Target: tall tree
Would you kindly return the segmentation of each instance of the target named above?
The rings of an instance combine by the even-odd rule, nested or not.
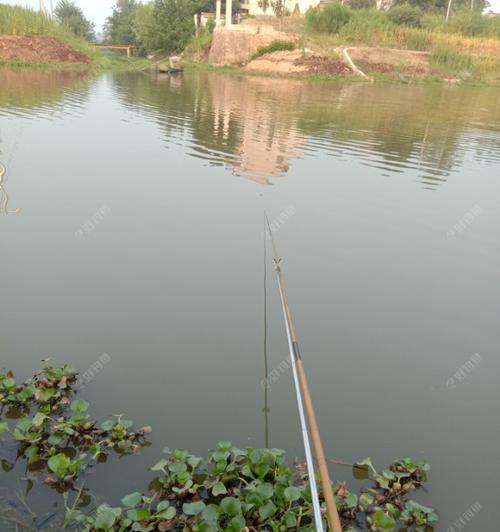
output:
[[[136,24],[136,30],[140,35],[139,41],[144,43],[146,49],[150,52],[156,51],[173,52],[177,52],[182,51],[195,31],[193,17],[200,9],[200,3],[196,0],[155,0],[152,9],[151,13],[143,13],[144,17],[143,24]]]
[[[85,17],[82,10],[73,2],[69,0],[60,0],[58,3],[54,12],[57,20],[63,25],[67,26],[76,36],[87,39],[91,41],[95,41],[95,25]]]
[[[134,17],[138,6],[136,0],[117,0],[111,16],[107,18],[104,30],[106,41],[116,44],[135,44],[135,36],[133,28]]]

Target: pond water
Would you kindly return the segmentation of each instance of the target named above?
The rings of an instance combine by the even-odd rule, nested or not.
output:
[[[264,446],[263,377],[263,213],[266,209],[274,225],[327,455],[348,462],[370,456],[380,468],[405,455],[431,462],[430,491],[419,498],[440,510],[440,530],[446,530],[477,501],[482,506],[467,530],[497,531],[500,424],[498,375],[500,368],[500,94],[496,88],[431,85],[380,85],[329,83],[197,73],[174,78],[129,74],[85,78],[82,73],[0,70],[0,161],[8,168],[0,192],[0,364],[24,379],[41,366],[41,359],[51,357],[54,364],[70,363],[83,373],[105,354],[105,363],[83,392],[99,420],[123,412],[139,426],[153,425],[152,446],[139,455],[102,465],[88,476],[88,486],[109,502],[146,485],[151,476],[145,469],[156,461],[164,444],[203,453],[222,438],[241,446]],[[286,449],[291,457],[304,458],[291,375],[286,368],[287,348],[277,290],[268,264],[269,367],[279,372],[270,387],[269,444]],[[350,468],[333,467],[335,478],[350,478]],[[0,473],[0,486],[15,485],[12,474]],[[30,495],[35,508],[45,498],[42,488]]]

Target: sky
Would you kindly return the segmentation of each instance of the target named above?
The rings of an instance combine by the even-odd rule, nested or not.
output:
[[[115,4],[115,0],[76,0],[76,4],[84,11],[85,16],[96,24],[96,30],[101,31],[106,18],[112,13],[112,8]],[[33,8],[38,8],[39,4],[39,0],[0,0],[0,3],[5,3],[21,5],[26,5]],[[500,0],[489,0],[491,7],[494,12],[500,13]],[[50,6],[50,0],[44,0],[46,6]],[[58,0],[52,0],[54,5],[56,4]]]

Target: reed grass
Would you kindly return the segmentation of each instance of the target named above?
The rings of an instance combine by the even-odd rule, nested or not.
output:
[[[40,12],[25,8],[14,6],[0,4],[0,34],[5,35],[48,35],[56,37],[63,33],[64,28],[60,27],[56,21]]]

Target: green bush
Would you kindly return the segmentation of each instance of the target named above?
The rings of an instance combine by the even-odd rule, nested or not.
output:
[[[252,59],[262,56],[269,53],[280,51],[291,51],[295,49],[296,45],[293,41],[274,40],[268,45],[258,48],[257,53],[253,54]]]
[[[369,43],[380,44],[379,39],[380,35],[390,33],[395,27],[393,23],[388,19],[386,12],[375,10],[377,9],[361,9],[352,11],[352,15],[348,23],[341,28],[340,35],[344,40],[358,42],[360,41]]]
[[[426,29],[439,32],[457,34],[472,37],[500,38],[500,17],[484,15],[476,11],[465,10],[461,10],[451,16],[447,22],[444,15],[430,14],[423,15],[421,21],[422,26]]]
[[[341,4],[333,4],[335,5],[330,5],[323,9],[319,8],[310,8],[306,13],[306,28],[312,32],[332,34],[339,32],[341,28],[347,24],[351,18],[352,9],[339,5]]]
[[[422,11],[418,8],[412,6],[408,4],[402,4],[394,7],[389,10],[387,14],[388,18],[395,24],[408,27],[417,28],[421,26]]]
[[[448,22],[448,31],[470,37],[483,36],[489,36],[494,37],[495,35],[490,35],[490,20],[492,20],[478,12],[467,10],[463,10],[456,13]],[[500,36],[499,32],[496,36]]]

